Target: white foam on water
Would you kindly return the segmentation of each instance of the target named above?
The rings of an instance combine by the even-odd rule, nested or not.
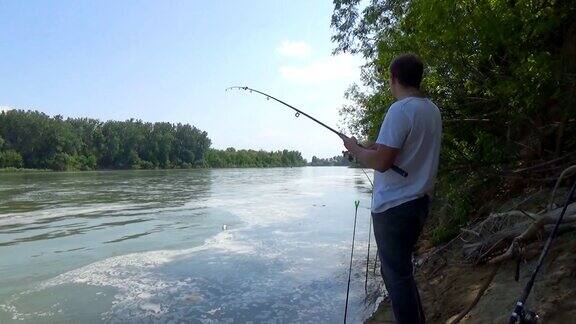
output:
[[[112,310],[102,315],[104,321],[117,311],[140,309],[139,316],[148,317],[157,317],[165,314],[168,308],[160,302],[168,299],[167,295],[185,291],[190,293],[198,290],[192,279],[188,278],[180,280],[167,280],[154,270],[181,257],[187,257],[199,252],[211,249],[228,253],[248,254],[254,252],[253,246],[234,240],[236,230],[227,230],[207,239],[203,245],[192,248],[180,250],[163,250],[129,254],[111,257],[59,275],[42,283],[38,287],[23,292],[14,296],[5,303],[0,305],[0,309],[12,314],[12,319],[21,320],[55,315],[53,311],[48,312],[44,311],[26,313],[19,311],[15,305],[21,300],[25,300],[32,294],[54,287],[70,284],[82,284],[92,286],[114,287],[117,291],[113,301]],[[201,300],[202,296],[197,292],[197,300]]]
[[[189,277],[176,279],[169,279],[162,275],[162,271],[155,270],[171,262],[190,257],[199,252],[210,250],[219,251],[228,254],[248,254],[266,259],[285,260],[286,256],[278,247],[263,246],[261,241],[245,237],[243,233],[247,228],[241,228],[223,231],[205,241],[203,245],[192,248],[180,250],[163,250],[129,254],[108,258],[62,274],[41,284],[35,289],[27,291],[18,295],[8,303],[0,307],[13,314],[13,318],[22,319],[29,319],[54,315],[45,312],[25,313],[19,312],[14,305],[21,299],[29,298],[30,294],[55,287],[70,284],[76,284],[93,286],[112,287],[116,289],[111,308],[107,312],[102,314],[102,320],[107,321],[121,320],[135,315],[139,318],[159,318],[167,314],[172,304],[183,300],[187,303],[195,304],[206,300],[196,278]],[[239,303],[260,300],[267,295],[266,289],[257,289],[253,291],[250,289],[243,292],[235,303]],[[310,264],[313,260],[304,258],[283,272],[297,274],[298,270],[302,264]],[[206,316],[210,317],[219,312],[219,308],[211,307],[205,310]],[[282,286],[282,283],[275,283],[276,289],[290,291],[291,288]],[[202,320],[209,323],[210,319],[206,318]]]
[[[40,288],[44,288],[69,283],[86,284],[100,286],[110,286],[129,291],[135,297],[141,297],[152,296],[151,292],[157,288],[167,288],[161,283],[152,286],[149,278],[153,277],[151,270],[173,261],[180,257],[188,256],[198,252],[210,249],[221,250],[227,252],[245,254],[255,252],[252,246],[234,240],[234,230],[221,232],[213,237],[207,239],[203,245],[193,248],[178,250],[162,250],[128,254],[108,258],[62,274],[43,283]]]
[[[24,299],[32,293],[68,284],[75,284],[112,287],[116,289],[111,309],[102,315],[106,322],[116,316],[122,318],[131,311],[138,310],[137,316],[157,318],[165,314],[169,309],[169,303],[174,302],[174,294],[189,303],[198,303],[208,298],[201,292],[197,278],[169,279],[157,269],[169,263],[192,256],[200,252],[211,250],[232,254],[241,254],[256,255],[260,258],[284,261],[287,257],[282,249],[277,246],[262,246],[262,241],[243,235],[247,229],[294,221],[307,216],[306,209],[310,207],[302,203],[301,198],[322,196],[322,192],[315,192],[309,189],[305,193],[281,190],[267,186],[266,194],[247,195],[248,199],[235,198],[218,195],[197,201],[193,201],[177,207],[159,208],[160,211],[201,208],[211,208],[224,210],[239,217],[244,222],[243,227],[223,231],[205,241],[201,246],[180,250],[162,250],[128,254],[108,258],[62,274],[41,284],[35,289],[18,294],[8,303],[0,307],[20,318],[35,316],[42,316],[40,312],[31,314],[20,314],[14,305],[20,298]],[[122,210],[132,207],[142,208],[144,204],[132,205],[122,204],[101,206],[96,204],[75,209],[67,208],[56,209],[58,216],[50,215],[54,210],[46,210],[46,214],[39,217],[51,217]],[[251,283],[243,283],[247,288],[235,303],[262,300],[268,297],[268,289],[291,291],[293,286],[272,280],[276,286],[268,287],[269,281],[257,286],[265,289],[250,289]],[[295,263],[293,259],[282,272],[292,277],[301,276],[300,271],[314,262],[311,258],[302,257]],[[298,249],[298,244],[320,246],[332,249],[336,248],[331,244],[322,244],[310,242],[296,242],[284,240],[278,244],[290,243],[289,249]],[[221,308],[211,307],[205,310],[207,315],[213,315],[219,312]],[[333,179],[326,177],[324,186],[333,184]],[[263,189],[256,186],[252,191],[257,192]],[[34,215],[33,219],[38,219],[38,213],[29,212]],[[19,214],[12,217],[23,216]],[[289,238],[289,234],[284,237]]]
[[[105,203],[107,204],[86,204],[81,206],[71,207],[49,208],[41,210],[31,211],[26,212],[8,213],[0,214],[0,225],[23,224],[28,224],[36,222],[40,220],[45,221],[51,219],[55,219],[70,216],[89,215],[105,213],[113,213],[137,208],[142,209],[150,205],[150,203],[136,204],[119,203],[113,204]]]
[[[307,207],[294,201],[286,201],[285,197],[277,200],[272,203],[269,201],[275,197],[272,196],[263,196],[259,197],[251,197],[250,199],[228,198],[211,198],[201,202],[201,206],[211,208],[225,210],[239,217],[245,227],[266,226],[290,221],[307,216],[306,209]],[[190,207],[197,205],[196,203],[186,205]]]

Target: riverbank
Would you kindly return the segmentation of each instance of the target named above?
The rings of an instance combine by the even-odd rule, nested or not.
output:
[[[11,167],[7,168],[0,168],[0,173],[5,172],[3,173],[22,172],[53,172],[53,170],[47,169],[41,169],[21,168],[16,168]]]
[[[217,169],[215,170],[224,169],[261,169],[284,168],[301,168],[309,166],[307,165],[301,165],[297,166],[241,166],[219,167],[204,167],[182,168],[171,168],[141,169],[107,169],[85,170],[62,170],[60,171],[49,169],[17,168],[0,168],[0,173],[9,173],[32,172],[101,172],[124,171],[146,171],[179,170],[204,170]]]
[[[31,172],[98,172],[102,171],[106,172],[113,171],[150,171],[173,170],[208,170],[213,169],[217,170],[224,169],[262,169],[285,168],[293,168],[316,167],[342,167],[355,168],[351,166],[329,165],[325,166],[317,165],[299,165],[297,166],[241,166],[219,167],[200,167],[186,168],[146,169],[108,169],[86,170],[73,170],[59,171],[48,169],[17,168],[0,168],[0,173],[8,173]]]
[[[462,235],[446,247],[426,249],[427,237],[421,242],[420,257],[420,266],[417,270],[416,276],[429,323],[457,323],[456,319],[462,316],[461,323],[506,323],[532,272],[548,235],[540,235],[534,242],[527,244],[523,256],[525,260],[521,263],[519,281],[515,282],[516,262],[512,260],[496,265],[472,265],[463,253],[466,237]],[[558,237],[554,242],[541,270],[527,303],[528,309],[536,311],[544,323],[568,323],[576,319],[576,232],[569,232]],[[374,315],[365,323],[392,323],[389,301],[384,300]],[[539,202],[521,208],[526,213],[536,212],[546,201],[543,194]]]
[[[494,268],[490,266],[471,269],[460,264],[462,260],[458,256],[457,250],[446,254],[445,265],[430,264],[419,271],[417,278],[429,323],[450,323],[473,302],[485,282],[491,278]],[[576,318],[576,288],[576,237],[560,237],[555,243],[529,298],[528,307],[538,312],[544,323],[569,323]],[[536,255],[521,267],[520,282],[514,281],[515,265],[511,262],[500,267],[493,278],[488,288],[473,309],[463,317],[461,323],[506,323],[537,261]],[[385,301],[379,307],[377,312],[364,323],[392,323],[389,303]],[[541,241],[538,248],[544,246]]]

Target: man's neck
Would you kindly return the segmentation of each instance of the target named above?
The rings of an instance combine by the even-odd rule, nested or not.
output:
[[[406,98],[409,97],[420,97],[420,98],[424,97],[420,91],[419,89],[411,87],[407,88],[398,89],[397,100],[401,100]]]

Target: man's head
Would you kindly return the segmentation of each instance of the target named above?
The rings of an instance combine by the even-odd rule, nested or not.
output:
[[[393,95],[396,97],[404,90],[419,89],[422,80],[423,72],[423,64],[419,57],[413,54],[404,54],[395,58],[390,65],[390,75],[389,84]]]

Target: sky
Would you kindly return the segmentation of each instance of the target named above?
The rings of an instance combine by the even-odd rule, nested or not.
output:
[[[301,151],[309,161],[312,156],[327,157],[341,154],[343,148],[339,137],[303,117],[295,118],[294,113],[285,107],[257,95],[239,91],[224,91],[229,86],[246,85],[271,94],[301,109],[329,125],[337,127],[340,120],[339,109],[345,103],[344,92],[350,85],[359,81],[361,57],[344,54],[333,56],[331,38],[330,18],[333,10],[332,1],[284,0],[248,1],[142,1],[20,1],[0,0],[0,109],[14,108],[39,110],[49,115],[61,115],[65,117],[89,117],[104,120],[125,120],[131,118],[152,122],[188,123],[208,132],[214,148],[261,149],[269,150],[288,149]]]

